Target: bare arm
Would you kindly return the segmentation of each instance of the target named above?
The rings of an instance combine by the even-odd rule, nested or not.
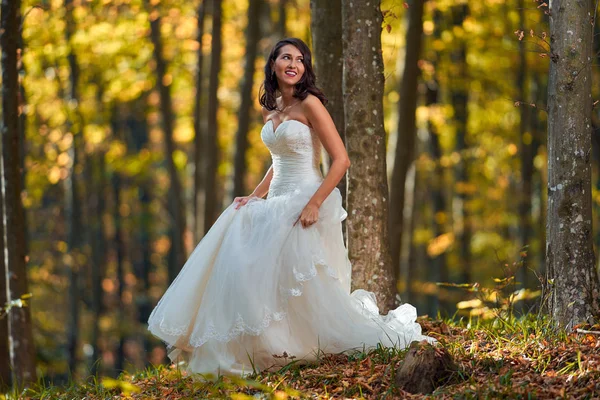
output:
[[[237,209],[246,204],[250,198],[255,197],[263,198],[268,192],[273,175],[273,169],[272,164],[265,175],[261,181],[254,190],[249,196],[241,197],[237,197],[234,199],[234,203],[238,203],[235,208]],[[263,120],[266,124],[267,110],[262,109]]]
[[[267,172],[261,181],[250,195],[250,196],[255,197],[263,197],[268,193],[270,185],[273,175],[273,168],[274,167],[270,166]]]
[[[309,202],[319,207],[337,185],[343,177],[350,165],[350,161],[345,147],[330,115],[325,107],[317,97],[311,95],[302,103],[305,114],[332,161],[330,168],[327,175],[321,185],[311,198]]]
[[[344,145],[329,113],[317,97],[310,95],[302,102],[303,110],[310,124],[313,128],[332,160],[331,166],[327,175],[317,190],[313,195],[294,224],[300,222],[304,229],[317,222],[319,215],[319,208],[343,177],[350,164],[349,158]]]

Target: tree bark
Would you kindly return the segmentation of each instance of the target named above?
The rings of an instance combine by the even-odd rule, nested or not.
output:
[[[347,224],[347,232],[349,257],[353,265],[353,287],[376,292],[380,309],[385,312],[396,304],[396,288],[389,249],[388,225],[386,219],[388,215],[388,188],[386,174],[385,133],[383,119],[383,90],[384,86],[383,65],[381,50],[381,35],[382,15],[379,1],[367,2],[357,2],[350,0],[342,0],[342,6],[344,66],[343,89],[345,94],[344,111],[348,152],[352,164],[348,172],[348,188],[347,207],[350,217]]]
[[[591,161],[591,132],[592,98],[591,94],[592,30],[589,23],[595,4],[592,0],[550,2],[550,37],[551,45],[548,96],[548,180],[547,251],[547,280],[551,285],[551,289],[548,307],[550,315],[558,326],[564,329],[571,329],[579,323],[589,322],[600,315],[600,287],[597,274],[592,240]]]
[[[402,238],[404,217],[403,213],[405,200],[405,187],[407,172],[414,159],[416,135],[416,111],[418,96],[417,89],[420,73],[418,62],[420,57],[423,32],[423,16],[424,0],[415,0],[410,3],[408,11],[408,27],[406,35],[406,52],[404,69],[400,87],[400,98],[398,111],[399,115],[397,135],[397,143],[395,153],[390,192],[390,212],[389,219],[390,241],[390,250],[395,277],[398,278],[400,273],[400,256],[402,245]]]
[[[197,14],[197,40],[198,44],[196,74],[196,94],[194,112],[194,127],[195,131],[194,144],[194,188],[193,199],[194,221],[194,236],[196,242],[200,241],[204,233],[204,212],[206,191],[205,182],[205,160],[202,152],[205,132],[205,123],[204,116],[202,112],[204,108],[204,94],[203,92],[204,70],[203,66],[204,62],[202,39],[204,32],[204,23],[208,0],[199,0],[201,1]]]
[[[346,142],[344,114],[343,91],[342,92],[343,62],[342,26],[341,0],[311,0],[311,21],[312,43],[315,73],[318,78],[317,83],[327,96],[328,101],[327,108],[344,143]],[[342,206],[346,208],[346,175],[337,186],[342,196]],[[344,230],[346,221],[344,221]]]
[[[26,243],[24,220],[24,210],[21,198],[22,189],[20,168],[22,155],[19,132],[18,87],[18,69],[17,65],[19,33],[20,10],[21,0],[2,0],[0,9],[2,30],[0,34],[2,81],[2,141],[1,190],[4,205],[3,214],[5,242],[2,250],[5,258],[6,281],[8,298],[17,299],[28,293],[27,264],[25,251]],[[30,307],[13,307],[7,316],[9,328],[8,345],[13,377],[12,383],[22,388],[36,381],[35,354]]]
[[[174,236],[171,244],[174,254],[176,265],[170,267],[170,271],[174,271],[169,276],[171,283],[186,261],[186,254],[184,245],[185,241],[186,224],[185,215],[185,206],[182,199],[183,193],[180,178],[173,157],[176,148],[173,138],[173,116],[170,86],[166,83],[167,75],[167,65],[163,56],[161,34],[160,30],[161,22],[161,18],[157,10],[147,6],[150,13],[150,34],[154,49],[154,57],[156,65],[157,83],[160,97],[160,101],[166,154],[166,162],[170,177],[170,185],[169,196],[172,196],[170,211]]]
[[[234,162],[234,185],[233,196],[242,196],[246,194],[245,179],[247,169],[246,154],[248,147],[248,134],[253,108],[252,93],[257,52],[257,45],[261,34],[259,19],[263,0],[249,0],[249,5],[247,13],[248,21],[246,31],[246,44],[244,76],[240,91],[241,103],[238,114],[238,129],[236,135],[236,146]]]
[[[218,138],[218,124],[217,115],[219,104],[217,93],[219,85],[219,75],[221,67],[222,39],[222,0],[213,0],[211,62],[208,101],[208,116],[207,137],[205,155],[207,161],[206,176],[205,228],[206,233],[216,220],[219,206],[219,188],[217,188],[218,165],[220,160]]]

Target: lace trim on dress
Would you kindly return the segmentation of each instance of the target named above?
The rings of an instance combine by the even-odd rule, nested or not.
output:
[[[211,340],[215,340],[219,342],[228,342],[243,334],[258,336],[262,334],[266,328],[268,328],[273,321],[280,321],[287,317],[287,311],[279,310],[274,312],[267,307],[262,310],[266,314],[261,323],[254,325],[248,325],[240,314],[237,315],[235,325],[228,332],[223,334],[218,332],[215,327],[214,323],[209,322],[205,330],[205,334],[197,338],[190,335],[189,344],[193,347],[199,347]],[[283,307],[286,308],[290,296],[297,297],[302,295],[302,289],[303,283],[312,279],[317,275],[317,266],[322,267],[329,276],[334,279],[339,279],[334,270],[328,266],[324,259],[320,258],[314,258],[307,274],[298,273],[295,267],[293,270],[295,279],[299,282],[299,286],[291,289],[280,287],[280,292],[283,296]],[[154,323],[149,326],[153,330],[159,330],[168,335],[176,336],[180,336],[186,333],[189,328],[189,324],[183,325],[175,328],[164,326],[164,318],[162,318],[159,323]]]

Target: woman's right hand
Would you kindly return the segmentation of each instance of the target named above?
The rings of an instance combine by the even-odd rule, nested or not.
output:
[[[236,204],[235,208],[236,210],[243,206],[252,198],[255,198],[259,196],[252,194],[248,196],[239,197],[235,197],[234,199],[234,203]]]

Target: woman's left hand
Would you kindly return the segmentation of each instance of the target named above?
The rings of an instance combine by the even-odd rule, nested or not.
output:
[[[317,222],[319,217],[319,208],[316,204],[308,203],[304,208],[298,218],[294,224],[294,226],[299,222],[302,224],[303,228],[306,228]]]

